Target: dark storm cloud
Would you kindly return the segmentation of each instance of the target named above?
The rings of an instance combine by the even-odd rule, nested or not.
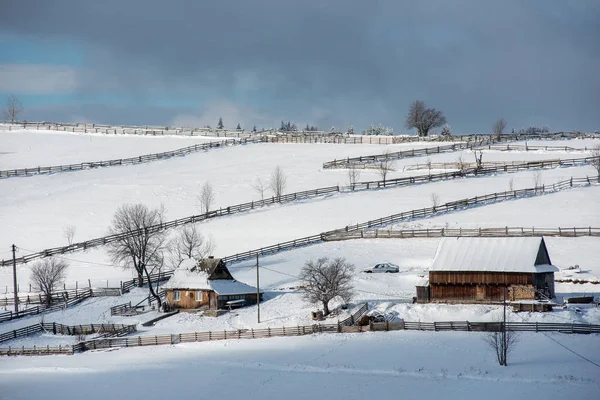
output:
[[[80,42],[86,50],[86,65],[111,81],[107,85],[130,95],[197,93],[205,105],[212,99],[255,109],[262,119],[285,119],[329,125],[365,125],[379,121],[401,130],[408,103],[420,98],[446,112],[450,124],[458,131],[486,131],[497,117],[503,116],[516,128],[529,124],[546,124],[555,129],[599,129],[600,96],[600,54],[599,2],[592,0],[565,1],[551,0],[513,1],[446,0],[428,1],[345,1],[341,0],[173,1],[20,1],[12,3],[0,17],[1,31],[37,38],[54,38]],[[137,114],[143,119],[143,110],[135,108]]]

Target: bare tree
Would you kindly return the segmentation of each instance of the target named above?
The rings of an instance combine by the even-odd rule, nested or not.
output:
[[[33,287],[45,296],[46,305],[51,305],[53,301],[52,296],[60,285],[64,282],[68,263],[64,260],[51,257],[37,262],[32,266],[30,278]]]
[[[73,225],[68,225],[63,228],[63,235],[67,240],[69,245],[73,244],[74,237],[76,233],[76,227]]]
[[[22,113],[23,109],[22,103],[18,97],[14,95],[9,95],[6,100],[5,109],[3,113],[4,119],[13,123],[16,121],[18,116]]]
[[[483,151],[481,150],[474,150],[474,155],[475,159],[476,167],[477,170],[481,170],[483,167],[482,159],[483,155]]]
[[[508,356],[515,347],[518,341],[518,333],[507,328],[506,323],[501,320],[497,322],[497,329],[484,333],[483,339],[494,352],[500,365],[503,366],[507,366],[507,360]]]
[[[457,168],[461,174],[465,174],[467,170],[468,165],[466,161],[464,159],[462,155],[457,158]]]
[[[125,204],[118,208],[114,216],[108,231],[109,235],[118,235],[118,239],[108,244],[108,253],[115,264],[125,268],[132,268],[137,274],[138,286],[142,288],[144,274],[150,284],[150,268],[161,267],[164,260],[163,252],[166,245],[166,236],[163,230],[154,227],[164,222],[164,208],[150,209],[143,204]],[[149,292],[158,302],[159,309],[163,302],[149,283]]]
[[[253,189],[260,195],[262,201],[263,199],[264,201],[264,195],[267,189],[268,189],[268,186],[265,181],[264,183],[258,176],[255,181],[252,185]]]
[[[343,258],[336,258],[330,261],[327,257],[316,259],[316,261],[310,260],[306,262],[300,273],[300,277],[303,283],[302,292],[304,293],[305,299],[312,303],[321,304],[323,308],[324,316],[330,313],[329,306],[329,302],[336,297],[340,297],[347,303],[353,295],[354,289],[352,281],[354,266]]]
[[[183,260],[189,259],[200,260],[206,258],[214,253],[216,246],[212,237],[205,238],[198,230],[196,225],[187,225],[180,229],[176,236],[169,241],[167,245],[168,257],[168,264],[173,268],[177,268]]]
[[[434,210],[434,212],[436,208],[440,203],[440,199],[438,194],[434,192],[432,192],[430,196],[432,204]]]
[[[446,124],[446,119],[442,112],[432,108],[426,108],[425,103],[419,100],[411,104],[405,123],[405,127],[408,129],[416,128],[419,136],[428,136],[429,132],[432,128],[440,127]]]
[[[385,155],[385,158],[377,163],[377,170],[380,176],[384,182],[385,183],[387,176],[390,172],[394,171],[395,162],[394,161],[386,151]]]
[[[590,162],[591,165],[596,169],[598,176],[598,181],[600,184],[600,145],[597,145],[592,149],[591,156],[594,157]]]
[[[355,185],[359,180],[361,175],[361,171],[355,166],[357,165],[350,165],[347,172],[348,173],[348,177],[349,183],[352,189],[353,191],[355,186]]]
[[[535,191],[536,195],[541,188],[542,186],[542,171],[535,171],[533,175],[533,178]]]
[[[198,202],[202,213],[208,213],[214,202],[215,198],[215,194],[212,186],[209,182],[205,182],[201,189],[201,193],[198,197]]]
[[[278,165],[273,172],[269,181],[269,185],[275,196],[279,199],[283,193],[286,187],[287,183],[287,178],[281,166]]]
[[[512,176],[509,180],[509,191],[514,191],[514,179]]]
[[[507,125],[507,123],[505,119],[501,118],[495,122],[494,123],[492,127],[492,131],[496,139],[499,140],[505,129]]]

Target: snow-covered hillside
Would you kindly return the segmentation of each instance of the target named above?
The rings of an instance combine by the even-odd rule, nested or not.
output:
[[[600,385],[594,367],[543,336],[525,333],[509,369],[499,369],[477,333],[395,332],[207,343],[46,358],[0,358],[0,383],[15,399],[37,397],[41,394],[23,390],[25,380],[47,390],[62,387],[77,374],[77,389],[95,381],[96,389],[85,397],[105,398],[111,390],[120,390],[113,382],[124,374],[129,377],[123,385],[133,385],[155,397],[182,394],[183,385],[202,385],[204,395],[219,385],[218,395],[236,397],[256,392],[296,399],[309,388],[320,387],[319,395],[344,392],[344,398],[387,397],[429,398],[450,391],[468,397],[485,390],[489,398],[504,398],[518,394],[544,398],[589,397]],[[0,180],[1,203],[0,258],[8,259],[14,242],[23,254],[66,244],[62,229],[69,224],[77,227],[75,242],[105,235],[115,209],[125,203],[143,203],[154,208],[164,203],[169,220],[200,213],[196,201],[202,184],[210,181],[216,191],[215,209],[261,198],[252,186],[256,178],[266,181],[279,164],[287,176],[286,193],[348,183],[347,169],[322,169],[323,161],[437,145],[433,143],[411,143],[395,145],[262,144],[216,149],[144,164]],[[412,321],[489,321],[500,317],[503,308],[495,305],[412,304],[416,284],[424,279],[432,262],[439,239],[365,239],[322,243],[261,257],[261,287],[265,292],[259,325],[254,305],[214,318],[184,312],[147,327],[137,326],[142,336],[213,330],[309,325],[314,306],[305,302],[298,290],[300,269],[307,260],[322,257],[344,257],[356,266],[353,282],[358,292],[347,310],[337,310],[327,321],[339,320],[367,301],[375,310]],[[432,205],[431,194],[436,193],[440,203],[534,185],[534,170],[473,177],[402,187],[335,194],[267,207],[199,223],[199,230],[216,241],[215,257],[224,256]],[[386,226],[392,229],[435,227],[600,227],[600,186],[588,186],[476,207]],[[100,160],[172,150],[215,138],[114,136],[49,132],[1,132],[0,169]],[[0,324],[0,333],[45,321],[69,324],[106,323],[139,324],[159,315],[156,310],[133,317],[110,316],[109,307],[131,301],[135,305],[147,296],[146,289],[136,289],[120,297],[93,298],[68,309]],[[600,280],[599,238],[545,238],[553,264],[562,269],[555,277]],[[130,279],[133,272],[112,266],[103,247],[62,256],[70,262],[66,286],[118,286],[121,280]],[[511,320],[600,324],[600,308],[570,307],[549,313],[510,313]],[[586,152],[485,150],[483,160],[508,162],[585,157]],[[405,166],[423,163],[455,162],[460,155],[468,162],[475,160],[471,150],[398,160],[388,178],[427,174],[427,170],[404,170]],[[594,335],[579,337],[551,334],[554,338],[600,362],[600,348]],[[592,176],[597,172],[590,166],[542,170],[540,183],[548,185],[567,178]],[[74,337],[39,335],[3,343],[12,346],[74,344]],[[600,294],[600,285],[557,283],[557,297],[579,294]],[[229,265],[234,278],[254,285],[257,274],[253,260]],[[385,261],[400,265],[399,274],[362,274],[366,266]],[[1,268],[0,273],[0,297],[11,297],[12,268]],[[528,142],[532,145],[559,145],[579,148],[592,147],[598,140]],[[28,292],[30,265],[17,266],[21,293]],[[381,179],[376,169],[361,170],[361,181]],[[246,384],[222,385],[229,376]],[[579,271],[565,270],[576,263]],[[76,394],[63,392],[63,399]],[[171,384],[154,386],[160,380]],[[111,380],[111,385],[96,384]]]

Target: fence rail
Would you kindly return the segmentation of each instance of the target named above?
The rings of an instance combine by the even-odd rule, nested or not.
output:
[[[170,151],[159,153],[148,154],[134,157],[102,161],[86,162],[75,164],[26,168],[5,170],[0,170],[0,178],[5,178],[52,173],[74,171],[104,167],[131,165],[166,159],[202,151],[229,146],[264,142],[263,138],[245,138],[241,139],[227,139],[222,141],[216,142],[201,143]]]
[[[494,193],[458,200],[434,207],[416,209],[350,226],[305,237],[231,255],[223,258],[224,263],[230,264],[263,255],[271,254],[325,241],[329,238],[333,240],[338,237],[350,233],[355,233],[364,230],[397,222],[427,217],[436,214],[458,210],[475,205],[509,200],[519,198],[539,195],[578,186],[586,186],[597,181],[599,177],[587,177],[585,178],[572,178],[550,185],[518,190]]]
[[[510,139],[508,137],[500,139],[489,137],[488,138],[475,141],[469,141],[465,143],[457,143],[435,147],[431,147],[419,149],[414,149],[396,152],[362,156],[330,161],[323,163],[323,169],[356,167],[361,168],[370,168],[372,164],[388,160],[395,160],[451,152],[461,150],[486,147],[491,150],[500,150],[504,151],[515,150],[522,150],[526,151],[543,150],[578,151],[584,152],[591,150],[586,147],[581,149],[565,146],[540,146],[505,144],[507,145],[493,145],[494,142],[512,140],[520,140],[517,136]],[[484,163],[484,168],[494,167],[495,165],[491,163]],[[431,169],[434,164],[422,164],[427,168]],[[550,161],[558,161],[556,160],[547,160]],[[451,163],[443,163],[447,165]]]
[[[324,240],[327,241],[384,238],[429,238],[452,237],[537,237],[541,236],[560,237],[600,237],[600,228],[588,227],[569,227],[547,228],[523,227],[507,227],[500,228],[437,228],[415,229],[384,229],[364,230],[349,232],[339,232],[328,235]]]
[[[359,327],[345,326],[339,323],[333,324],[308,325],[277,328],[228,330],[203,332],[182,333],[166,335],[95,339],[79,343],[73,346],[49,347],[51,346],[33,348],[17,347],[0,348],[0,355],[33,355],[70,354],[90,350],[129,347],[168,345],[190,342],[201,342],[218,340],[268,338],[274,337],[311,335],[317,333],[336,333],[374,331],[408,330],[431,331],[460,331],[481,332],[498,331],[503,328],[502,323],[496,322],[477,322],[461,321],[439,322],[401,322],[389,322],[373,323],[369,326]],[[600,325],[561,323],[509,322],[505,325],[507,330],[519,332],[552,332],[588,334],[600,333]]]
[[[202,214],[190,216],[145,228],[150,232],[155,232],[205,220],[234,214],[278,203],[283,203],[320,196],[337,192],[351,192],[359,190],[367,190],[411,185],[435,181],[452,179],[469,176],[492,174],[502,172],[513,172],[535,168],[551,168],[561,166],[573,166],[587,164],[596,157],[585,157],[565,160],[538,161],[521,164],[509,164],[502,166],[434,174],[356,183],[349,186],[333,186],[292,193],[276,197],[229,206]],[[141,230],[110,235],[61,247],[47,249],[37,253],[33,253],[16,258],[18,264],[25,263],[36,259],[88,249],[93,247],[102,246],[129,237],[143,233]],[[7,266],[12,265],[12,260],[2,259],[0,266]]]
[[[103,337],[119,337],[137,331],[135,325],[113,324],[96,324],[74,325],[70,326],[54,322],[48,323],[40,323],[24,327],[0,334],[0,342],[11,340],[39,333],[40,332],[46,332],[54,334],[69,335],[85,335],[98,333]]]

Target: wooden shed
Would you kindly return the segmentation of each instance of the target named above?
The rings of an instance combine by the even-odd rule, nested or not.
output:
[[[231,302],[237,306],[243,305],[256,304],[257,300],[257,288],[235,280],[221,259],[210,257],[199,261],[186,260],[176,269],[173,275],[163,287],[166,291],[166,302],[171,309],[226,309]]]
[[[505,294],[508,301],[554,298],[554,272],[559,270],[552,264],[543,238],[528,237],[522,238],[463,238],[443,238],[438,247],[433,264],[429,272],[429,289],[428,293],[421,287],[417,292],[417,301],[486,302],[503,301]],[[429,300],[423,297],[428,294]]]

